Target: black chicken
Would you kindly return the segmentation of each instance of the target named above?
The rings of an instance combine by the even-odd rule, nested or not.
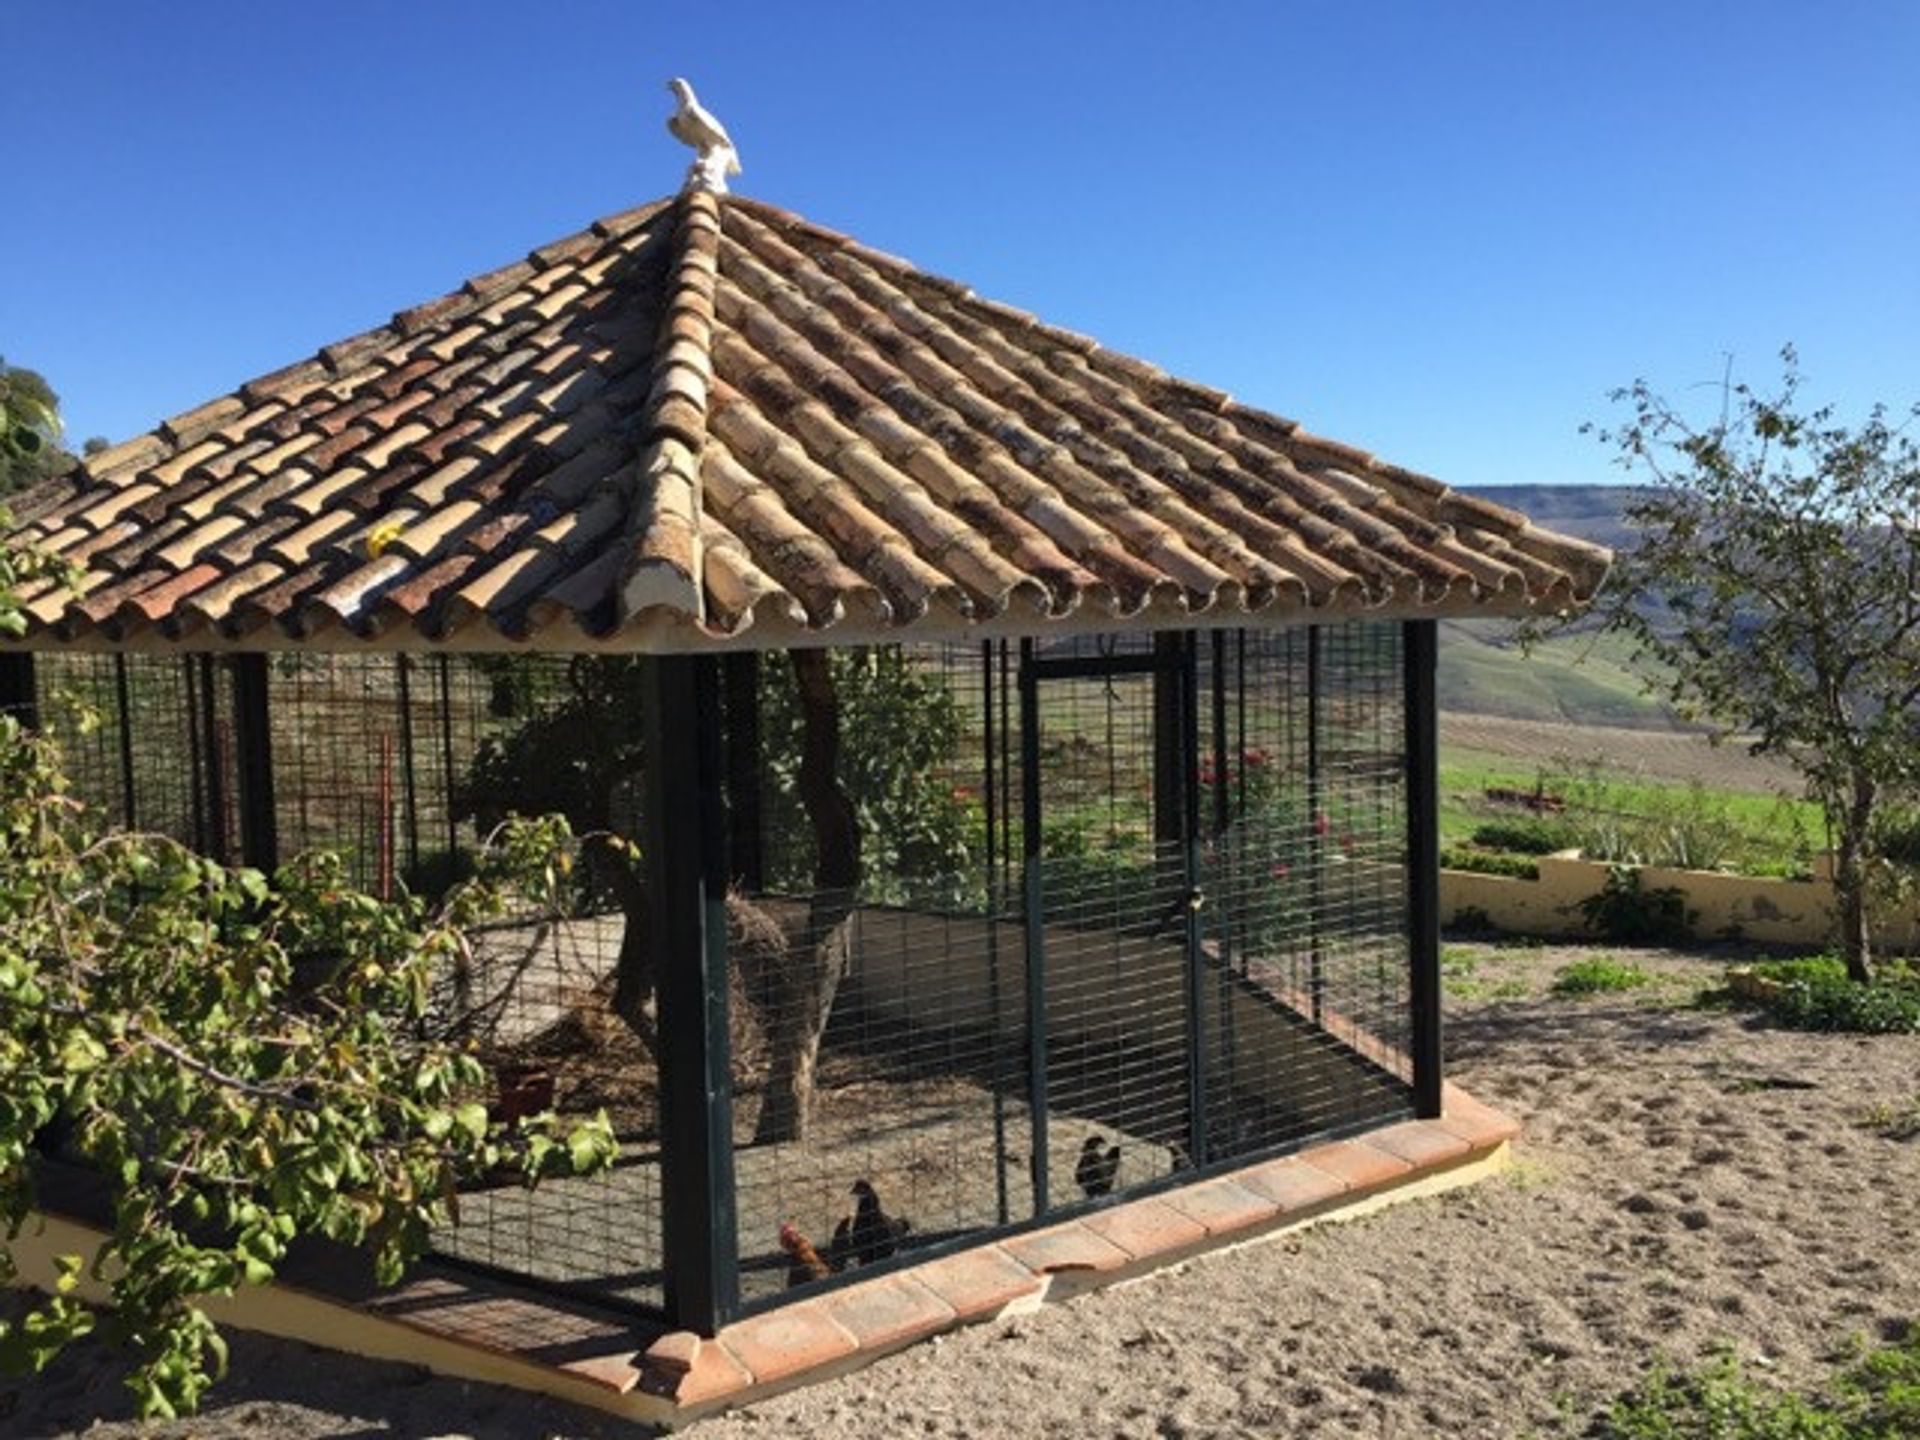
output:
[[[869,1181],[862,1179],[855,1182],[850,1192],[858,1199],[849,1237],[853,1254],[861,1265],[869,1265],[894,1256],[902,1239],[911,1231],[911,1223],[903,1217],[889,1216],[884,1210],[875,1189]]]
[[[1118,1144],[1107,1147],[1101,1135],[1091,1134],[1085,1138],[1075,1171],[1076,1182],[1088,1198],[1096,1198],[1110,1194],[1114,1190],[1121,1157],[1121,1150]]]
[[[853,1258],[852,1217],[843,1215],[836,1224],[825,1259],[833,1273],[843,1272]]]

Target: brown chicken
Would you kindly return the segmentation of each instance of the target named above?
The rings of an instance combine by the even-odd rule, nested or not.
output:
[[[782,1224],[778,1233],[778,1243],[789,1258],[787,1285],[791,1288],[825,1279],[834,1271],[809,1241],[790,1221]]]

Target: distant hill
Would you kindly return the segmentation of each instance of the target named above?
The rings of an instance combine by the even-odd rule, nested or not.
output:
[[[1442,624],[1438,695],[1442,710],[1533,720],[1663,730],[1686,728],[1657,697],[1643,693],[1641,682],[1628,663],[1630,648],[1624,638],[1574,630],[1523,656],[1514,641],[1511,621],[1454,621]],[[1542,527],[1618,549],[1631,545],[1635,535],[1622,518],[1636,487],[1620,485],[1463,486],[1469,493],[1522,512]]]
[[[1623,519],[1626,506],[1639,491],[1638,487],[1623,485],[1505,485],[1501,486],[1460,486],[1465,492],[1522,512],[1542,527],[1618,549],[1632,543],[1633,533]]]

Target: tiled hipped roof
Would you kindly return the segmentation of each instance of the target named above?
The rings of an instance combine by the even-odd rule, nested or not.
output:
[[[1080,628],[1526,611],[1584,601],[1604,575],[1608,553],[1128,358],[759,202],[695,192],[618,215],[89,459],[80,471],[17,498],[18,538],[62,554],[81,569],[79,588],[29,592],[30,643],[276,647],[284,644],[657,649]]]

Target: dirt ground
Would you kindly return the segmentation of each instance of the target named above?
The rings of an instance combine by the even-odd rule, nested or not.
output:
[[[1655,731],[1582,724],[1564,724],[1446,711],[1441,715],[1440,742],[1449,751],[1469,751],[1522,766],[1598,761],[1610,771],[1657,781],[1689,782],[1697,779],[1707,787],[1755,792],[1800,794],[1804,786],[1791,766],[1775,757],[1754,757],[1738,743],[1713,744],[1702,733]]]
[[[1725,1346],[1783,1384],[1814,1381],[1839,1348],[1920,1318],[1920,1247],[1914,1243],[1913,1203],[1920,1190],[1920,1140],[1876,1122],[1920,1105],[1920,1039],[1805,1035],[1764,1028],[1745,1014],[1693,1006],[1727,957],[1618,950],[1663,977],[1652,990],[1575,1001],[1547,994],[1555,969],[1588,948],[1450,945],[1450,1057],[1458,1080],[1527,1124],[1508,1174],[1463,1192],[1217,1257],[1029,1316],[960,1332],[847,1377],[702,1424],[698,1436],[972,1437],[1051,1436],[1574,1437],[1659,1355],[1686,1362]],[[235,1337],[234,1374],[194,1423],[138,1432],[97,1350],[29,1389],[0,1390],[0,1435],[118,1440],[141,1432],[219,1440],[335,1436],[614,1436],[634,1429],[512,1394],[334,1357],[305,1347]]]

